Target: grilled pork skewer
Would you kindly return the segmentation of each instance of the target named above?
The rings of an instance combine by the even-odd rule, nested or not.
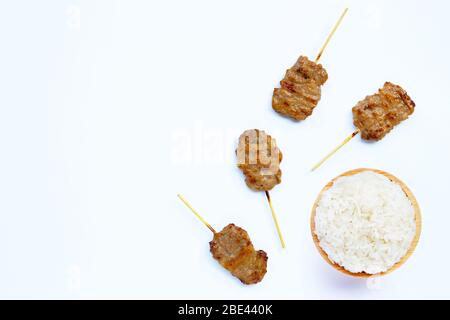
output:
[[[314,62],[304,56],[300,56],[294,66],[287,70],[284,78],[280,83],[281,87],[274,89],[272,101],[272,106],[274,110],[282,115],[286,116],[298,121],[303,120],[312,114],[313,110],[317,105],[321,97],[321,86],[328,80],[328,75],[325,69],[318,62],[323,52],[348,10],[348,8],[346,8],[336,23],[321,49]]]
[[[281,182],[281,172],[279,165],[282,160],[282,154],[276,144],[276,140],[262,130],[255,129],[248,130],[241,134],[236,151],[238,166],[245,176],[245,181],[248,187],[255,191],[265,191],[266,196],[268,201],[277,231],[282,247],[285,248],[285,244],[278,222],[271,200],[269,192],[273,187]]]
[[[379,141],[397,125],[408,118],[414,111],[415,105],[414,101],[410,98],[405,90],[399,86],[387,81],[382,88],[378,90],[378,93],[371,95],[360,101],[352,108],[353,122],[358,129],[355,131],[312,168],[312,171],[316,169],[359,133],[361,133],[361,138],[368,141]]]
[[[245,230],[233,224],[229,224],[219,232],[216,232],[214,228],[202,218],[183,196],[177,195],[183,202],[202,222],[214,235],[213,239],[210,243],[210,251],[215,259],[234,276],[238,278],[243,284],[256,284],[262,280],[267,271],[267,262],[268,258],[266,252],[262,250],[255,250],[248,234]]]

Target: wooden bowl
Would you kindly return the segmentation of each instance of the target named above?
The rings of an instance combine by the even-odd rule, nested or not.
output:
[[[342,174],[330,181],[322,190],[319,194],[313,206],[310,222],[313,241],[321,256],[333,267],[337,270],[347,275],[364,278],[385,275],[395,270],[405,263],[405,262],[412,254],[416,247],[420,237],[421,229],[422,225],[420,208],[415,197],[408,187],[400,180],[394,176],[386,172],[380,170],[364,168],[360,168],[349,171]],[[351,272],[330,260],[327,254],[321,247],[319,243],[319,240],[315,232],[315,215],[318,204],[324,193],[326,191],[332,186],[335,180],[341,177],[353,175],[365,171],[372,171],[383,175],[400,186],[411,202],[415,211],[416,233],[410,246],[407,252],[400,261],[399,261],[388,270],[377,274],[369,274],[364,272],[356,273]]]

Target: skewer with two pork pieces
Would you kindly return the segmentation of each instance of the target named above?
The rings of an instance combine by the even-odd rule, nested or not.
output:
[[[355,131],[311,169],[314,171],[349,141],[359,133],[361,133],[361,138],[368,141],[379,141],[397,125],[408,118],[414,112],[415,106],[414,102],[403,88],[390,82],[386,82],[382,88],[378,90],[378,93],[371,95],[360,101],[352,108],[353,118],[353,123],[358,129]]]
[[[281,182],[281,173],[280,164],[282,160],[282,154],[277,145],[275,139],[261,130],[255,129],[247,130],[241,134],[236,152],[237,158],[238,168],[242,171],[245,176],[245,181],[248,187],[255,191],[265,191],[266,196],[271,210],[274,221],[282,247],[285,248],[285,244],[272,203],[269,192],[272,189]]]
[[[333,28],[316,58],[315,61],[310,61],[306,56],[300,56],[294,66],[287,70],[284,79],[280,81],[281,88],[274,88],[272,100],[272,108],[280,114],[291,118],[298,121],[303,120],[310,116],[317,105],[321,97],[321,86],[327,81],[328,77],[327,71],[318,62],[325,48],[347,12],[348,9],[346,8]]]
[[[238,278],[243,284],[256,284],[262,280],[267,271],[267,262],[268,258],[266,252],[262,250],[255,250],[248,234],[245,230],[233,224],[229,224],[219,232],[216,232],[214,228],[202,218],[188,202],[183,196],[177,195],[183,202],[214,234],[213,239],[210,243],[210,252],[217,261],[234,276]]]

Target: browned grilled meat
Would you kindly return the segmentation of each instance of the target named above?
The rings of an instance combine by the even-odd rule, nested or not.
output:
[[[254,284],[260,282],[266,273],[267,269],[267,262],[268,258],[266,252],[262,251],[263,250],[255,251],[255,250],[247,232],[243,229],[232,224],[228,224],[222,231],[214,234],[214,238],[210,243],[210,250],[213,256],[223,267],[229,271],[242,282],[245,284]]]
[[[304,120],[311,114],[321,98],[321,90],[320,86],[326,82],[328,78],[327,72],[321,65],[311,61],[306,56],[300,56],[295,65],[287,70],[285,77],[280,83],[282,88],[275,88],[273,93],[272,104],[273,109],[279,113],[297,120]]]
[[[238,167],[242,170],[246,178],[245,181],[249,188],[258,191],[268,191],[281,182],[281,172],[279,165],[282,159],[282,153],[277,147],[275,139],[272,139],[271,136],[260,130],[255,129],[245,131],[239,138],[239,143],[236,151],[238,163]]]
[[[398,124],[407,118],[414,112],[415,104],[404,89],[397,85],[387,82],[383,86],[376,94],[368,96],[357,104],[352,110],[354,122],[354,125],[360,129],[362,138],[366,140],[380,140]]]

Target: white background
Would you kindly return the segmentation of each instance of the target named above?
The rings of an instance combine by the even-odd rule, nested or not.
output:
[[[243,298],[293,299],[314,298],[362,299],[397,298],[450,298],[449,257],[450,67],[448,37],[450,4],[446,1],[213,1],[209,0],[177,1],[1,1],[0,12],[0,298]],[[365,281],[342,275],[326,264],[314,248],[309,231],[310,210],[319,191],[331,179],[346,170],[367,166],[385,170],[404,180],[416,195],[423,212],[423,233],[416,251],[405,265],[376,284],[378,290],[369,289]],[[310,172],[311,165],[354,130],[350,108],[367,95],[375,92],[386,80],[402,85],[417,104],[415,113],[378,143],[365,143],[356,137],[317,172]],[[271,108],[272,90],[301,53],[313,59],[345,6],[350,10],[321,59],[330,76],[322,91],[322,99],[310,119],[297,123],[279,116]],[[249,191],[235,165],[234,149],[238,135],[247,128],[261,128],[274,136],[283,152],[283,182],[270,193],[288,246],[284,251],[280,247],[264,194]],[[268,273],[260,284],[246,287],[222,269],[209,253],[210,232],[176,198],[180,191],[217,230],[232,222],[247,229],[256,248],[266,250],[269,256]]]

